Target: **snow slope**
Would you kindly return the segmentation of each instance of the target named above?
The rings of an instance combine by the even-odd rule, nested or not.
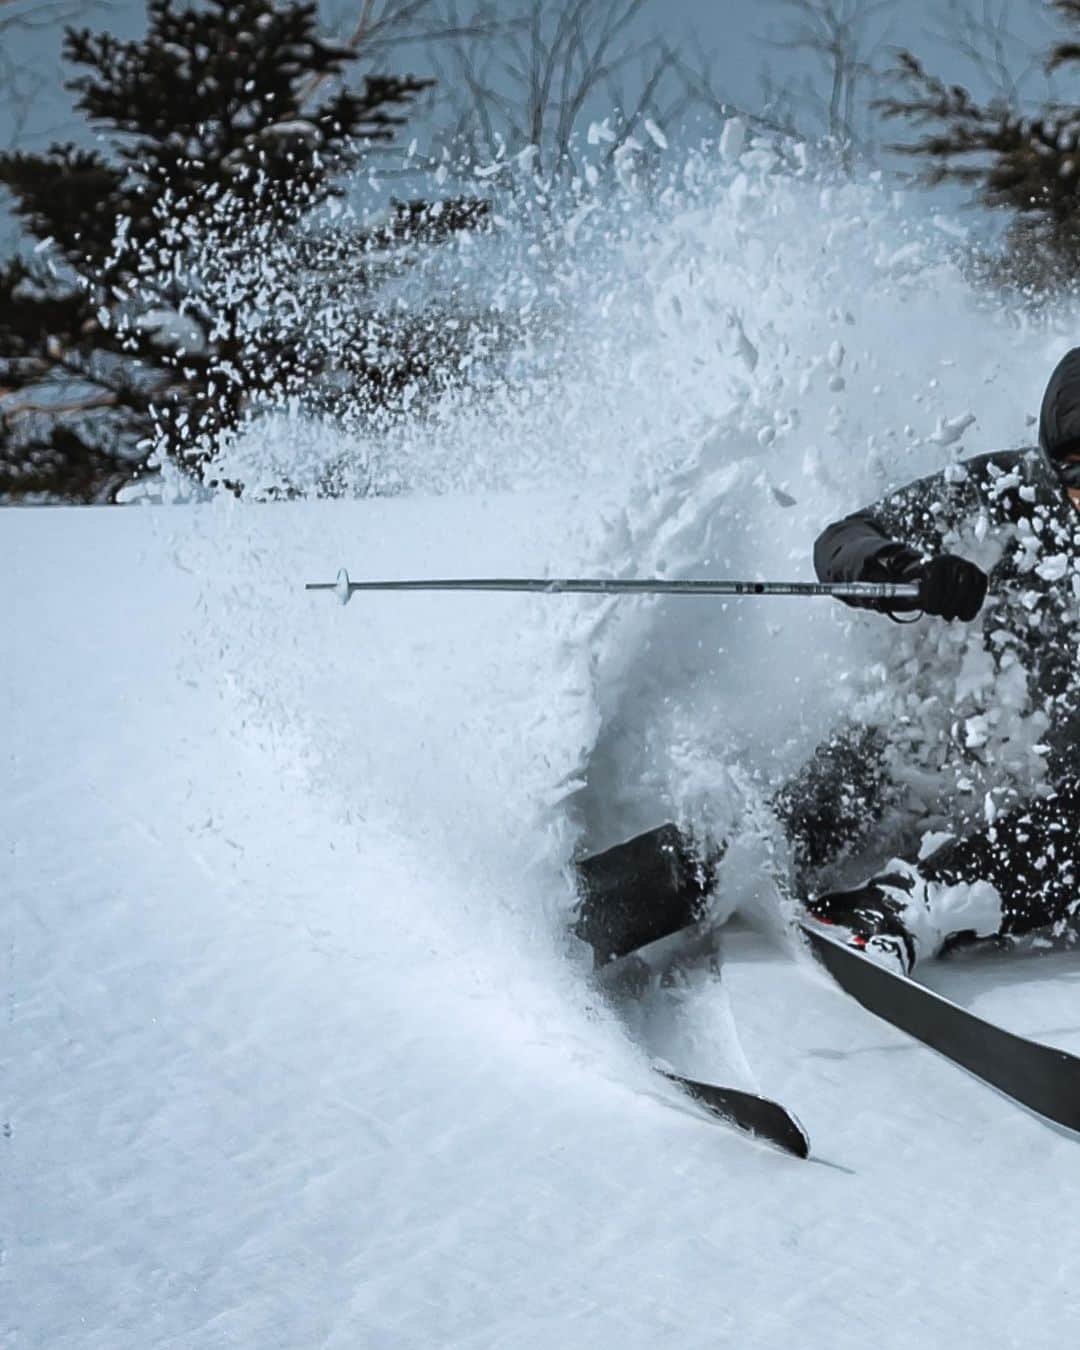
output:
[[[1080,1269],[1074,1238],[1080,1146],[875,1021],[757,929],[771,915],[765,796],[842,717],[887,715],[907,670],[933,651],[943,706],[959,708],[968,646],[929,624],[907,631],[821,603],[607,602],[576,597],[373,595],[344,608],[300,588],[347,565],[354,576],[576,573],[810,577],[809,548],[824,520],[955,454],[1024,441],[1045,375],[1069,331],[981,308],[920,224],[873,186],[840,190],[785,176],[732,139],[717,177],[649,213],[632,195],[567,221],[555,269],[477,249],[459,260],[463,288],[550,311],[549,337],[521,394],[467,401],[377,447],[349,447],[386,500],[5,512],[0,539],[8,777],[0,1216],[3,1343],[59,1350],[243,1347],[783,1347],[1059,1347],[1075,1337]],[[565,934],[571,855],[675,815],[733,839],[719,904],[744,911],[725,931],[723,981],[694,972],[677,1001],[660,993],[625,1026],[588,991],[585,955]],[[1017,1028],[1080,1050],[1074,962],[1069,957],[943,967],[928,978]],[[647,1055],[788,1100],[811,1132],[815,1159],[800,1164],[715,1125],[651,1074]],[[325,431],[282,420],[229,450],[271,481],[292,450],[342,452]]]
[[[559,870],[565,842],[534,798],[553,745],[583,732],[571,654],[549,639],[533,598],[379,600],[342,610],[297,592],[300,556],[318,573],[347,546],[355,569],[486,570],[496,559],[526,571],[572,556],[589,512],[531,497],[173,512],[55,511],[8,513],[3,534],[9,781],[3,1173],[6,1344],[38,1347],[409,1346],[1045,1346],[1068,1343],[1078,1310],[1074,1226],[1079,1146],[895,1034],[741,928],[728,937],[726,988],[698,977],[676,1016],[653,1009],[654,1048],[721,1079],[741,1074],[728,1015],[762,1086],[792,1102],[813,1134],[816,1161],[801,1165],[707,1122],[655,1080],[616,1022],[591,1000],[552,919],[568,892]],[[288,692],[340,730],[334,757],[301,771],[290,738],[238,720],[226,687],[256,655],[250,635],[229,650],[210,616],[237,576],[178,567],[174,551],[195,552],[190,533],[247,551],[268,569],[256,604],[237,613],[268,622],[263,662],[304,663],[309,681]],[[1074,964],[1029,963],[972,1000],[1024,1028],[1080,1049]]]

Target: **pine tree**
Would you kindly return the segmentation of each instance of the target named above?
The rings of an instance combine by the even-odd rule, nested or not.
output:
[[[876,102],[883,114],[925,129],[919,139],[892,148],[928,162],[921,176],[930,185],[951,182],[971,186],[981,204],[1012,213],[1003,253],[990,268],[993,278],[1040,292],[1075,286],[1080,265],[1080,107],[1055,102],[1029,114],[1001,98],[981,103],[965,88],[933,76],[912,52],[900,52],[896,75],[898,92]],[[1061,19],[1076,30],[1076,39],[1057,42],[1046,55],[1047,70],[1054,71],[1080,62],[1080,0],[1048,0]]]
[[[0,267],[0,492],[3,496],[106,500],[144,467],[152,450],[197,473],[220,434],[237,426],[259,397],[278,400],[312,381],[327,365],[327,353],[305,338],[303,314],[274,313],[274,271],[258,266],[311,210],[335,195],[340,174],[358,165],[368,145],[394,137],[409,102],[431,82],[409,76],[368,78],[358,93],[344,88],[310,107],[306,92],[341,74],[357,54],[318,38],[315,4],[272,0],[208,0],[200,7],[180,7],[176,0],[148,0],[148,34],[138,42],[68,28],[64,56],[86,72],[68,83],[88,121],[111,132],[112,154],[55,144],[46,154],[0,153],[0,177],[27,232],[40,242]]]

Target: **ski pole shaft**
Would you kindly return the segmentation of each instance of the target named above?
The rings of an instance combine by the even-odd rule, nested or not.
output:
[[[573,593],[608,595],[641,594],[728,597],[765,596],[827,596],[843,599],[911,601],[919,598],[919,586],[909,583],[842,582],[838,583],[688,580],[653,578],[630,579],[586,578],[479,578],[373,581],[353,582],[343,568],[334,582],[307,583],[305,589],[311,591],[333,591],[343,604],[355,593],[369,591],[425,591],[526,592],[551,595]]]

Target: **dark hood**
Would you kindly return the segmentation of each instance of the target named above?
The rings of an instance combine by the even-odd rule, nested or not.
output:
[[[1080,346],[1069,351],[1051,374],[1042,402],[1039,430],[1039,441],[1042,448],[1053,460],[1067,453],[1080,453]]]

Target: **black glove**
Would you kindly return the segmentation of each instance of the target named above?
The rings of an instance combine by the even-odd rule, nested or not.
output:
[[[933,558],[919,566],[907,579],[919,581],[919,607],[927,614],[940,616],[947,620],[971,621],[976,617],[984,601],[988,584],[988,576],[977,565],[955,555],[945,554]]]
[[[876,583],[899,583],[920,584],[925,561],[915,551],[900,543],[892,542],[870,557],[863,566],[858,580]],[[853,607],[865,608],[892,615],[898,613],[921,612],[923,607],[919,599],[898,599],[893,600],[875,599],[845,601]]]
[[[860,579],[877,582],[912,583],[919,585],[919,598],[912,600],[878,600],[866,602],[866,606],[893,614],[918,611],[952,620],[970,621],[978,614],[986,594],[989,579],[978,566],[950,553],[925,560],[905,545],[893,543],[869,561]]]

